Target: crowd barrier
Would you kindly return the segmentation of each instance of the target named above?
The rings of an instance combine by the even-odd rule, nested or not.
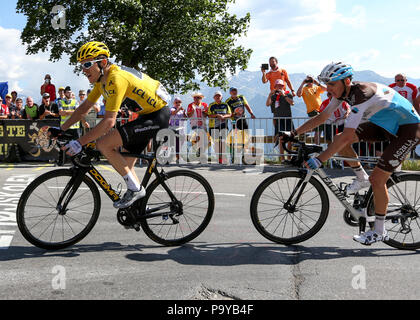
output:
[[[234,121],[228,120],[224,126],[216,127],[217,131],[209,130],[208,119],[204,120],[201,130],[190,126],[193,121],[202,119],[182,118],[172,122],[172,126],[162,134],[172,138],[161,139],[163,145],[158,151],[166,162],[170,162],[182,160],[189,162],[199,160],[212,160],[217,163],[230,164],[254,164],[257,160],[272,163],[280,163],[288,154],[281,154],[276,143],[275,120],[281,124],[276,128],[289,129],[288,123],[292,122],[296,129],[309,119],[305,117],[295,117],[293,118],[259,118],[253,119],[245,118]],[[0,120],[0,161],[8,161],[11,149],[18,150],[21,161],[51,161],[58,158],[58,149],[54,141],[48,140],[47,131],[49,127],[61,125],[58,120],[33,121],[29,120]],[[386,143],[366,143],[362,142],[352,146],[361,158],[372,159],[379,156],[386,146]],[[330,141],[327,136],[327,125],[322,125],[318,129],[306,134],[300,137],[307,143],[314,143],[321,144],[325,149]],[[242,130],[239,124],[242,119],[246,120],[248,129]],[[117,126],[122,125],[129,120],[118,118]],[[418,158],[413,150],[408,159],[413,160]],[[319,141],[314,141],[316,130],[318,130]],[[147,153],[153,150],[153,144],[150,149],[143,152]],[[102,119],[96,119],[98,123]],[[334,133],[337,127],[333,127]]]
[[[44,162],[58,158],[58,153],[55,142],[49,140],[47,133],[49,127],[55,127],[60,126],[60,121],[56,120],[42,120],[37,121],[25,120],[0,120],[0,161],[14,162],[21,161],[40,161]]]

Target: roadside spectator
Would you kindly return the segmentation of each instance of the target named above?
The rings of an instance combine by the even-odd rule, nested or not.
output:
[[[0,96],[0,119],[8,119],[9,114],[9,110],[7,106],[4,103],[3,105],[3,100]]]
[[[72,98],[72,92],[71,87],[67,86],[64,91],[64,95],[65,95],[64,99],[60,99],[60,104],[58,105],[59,109],[59,114],[61,117],[61,125],[63,125],[75,111],[77,106],[77,100]],[[80,122],[77,122],[72,126],[65,132],[72,136],[74,140],[77,140],[79,137]],[[59,156],[58,165],[64,165],[66,156],[64,151],[60,151]]]
[[[56,98],[56,91],[55,84],[54,86],[51,82],[51,76],[48,74],[47,74],[44,79],[45,81],[43,85],[41,87],[41,96],[45,95],[43,94],[45,93],[49,93],[51,98],[51,101],[54,101]]]
[[[182,105],[182,101],[179,97],[175,97],[173,106],[171,109],[170,126],[169,128],[175,132],[176,136],[175,146],[176,156],[176,160],[179,160],[180,155],[179,154],[182,146],[184,142],[184,136],[182,130],[185,125],[184,123],[187,116],[184,109]]]
[[[31,97],[27,97],[26,102],[26,104],[23,110],[22,117],[22,119],[26,119],[34,121],[39,119],[39,116],[38,105],[35,104],[33,98]]]
[[[6,105],[9,111],[9,119],[10,117],[10,112],[16,108],[15,104],[13,103],[12,102],[12,96],[11,94],[7,94],[5,97],[5,101],[6,101],[5,105]]]
[[[270,106],[273,114],[273,120],[275,131],[275,146],[279,145],[280,154],[284,154],[284,151],[282,143],[279,143],[279,132],[288,131],[293,131],[294,127],[292,119],[292,115],[291,106],[294,106],[293,95],[289,91],[285,91],[285,85],[283,80],[276,80],[275,86],[274,90],[270,92],[266,102],[266,106]],[[289,150],[291,147],[291,142],[288,145]],[[289,158],[287,157],[284,159],[289,160]]]
[[[322,101],[321,94],[326,91],[326,87],[322,85],[312,76],[308,75],[302,82],[297,92],[297,96],[302,97],[304,101],[307,108],[307,115],[311,118],[317,116],[319,112]],[[320,128],[315,128],[314,144],[319,144],[319,140]]]
[[[269,65],[271,69],[268,73],[263,67],[261,70],[263,74],[262,77],[262,81],[264,84],[268,82],[270,82],[270,92],[274,90],[276,80],[281,80],[285,81],[285,82],[291,91],[292,95],[296,96],[295,92],[291,83],[289,79],[287,71],[284,69],[279,68],[277,58],[273,57],[272,56],[269,60]]]
[[[245,108],[250,114],[252,119],[256,118],[246,98],[242,95],[238,95],[238,89],[235,87],[230,88],[230,93],[231,97],[226,100],[226,104],[228,104],[230,108],[233,115],[231,119],[235,121],[235,129],[242,130],[246,130],[249,128],[247,122],[245,118]]]
[[[400,73],[395,76],[395,83],[388,85],[396,91],[402,96],[408,100],[414,105],[414,103],[416,99],[418,94],[418,90],[416,86],[413,84],[407,82],[407,77],[403,74]]]
[[[17,98],[16,101],[15,108],[11,110],[10,111],[10,116],[9,114],[10,119],[22,119],[23,113],[23,101],[21,98]]]
[[[39,119],[41,120],[48,119],[52,119],[59,120],[60,118],[58,105],[54,102],[51,102],[51,98],[49,93],[43,93],[42,103],[39,107]]]
[[[65,93],[64,95],[65,89],[64,87],[59,87],[58,91],[58,95],[59,95],[56,100],[55,102],[56,102],[59,107],[61,104],[61,100],[65,99]]]
[[[222,101],[222,93],[218,90],[214,95],[214,102],[210,104],[207,112],[209,119],[209,124],[210,134],[215,143],[215,147],[214,148],[216,152],[219,151],[219,164],[226,163],[226,161],[223,161],[223,139],[227,139],[225,135],[224,138],[220,131],[224,129],[228,129],[227,121],[232,115],[231,109],[227,103]]]
[[[193,130],[198,129],[204,129],[206,132],[207,130],[205,123],[205,117],[208,109],[208,105],[205,102],[201,101],[205,98],[203,94],[198,92],[199,93],[194,93],[192,96],[194,100],[191,104],[188,105],[187,111],[187,115],[190,120],[191,127]]]
[[[12,103],[16,105],[16,100],[18,95],[16,91],[12,91],[11,93],[12,99]]]
[[[325,128],[324,137],[328,145],[333,141],[334,136],[342,132],[343,132],[344,128],[345,120],[351,112],[351,108],[349,104],[344,101],[336,110],[325,123]],[[327,99],[322,102],[320,109],[321,114],[329,104],[332,98],[331,93],[327,93]]]
[[[85,132],[89,132],[88,131],[96,126],[96,121],[98,112],[100,111],[100,107],[98,103],[95,103],[93,106],[85,116],[82,122],[84,127]],[[80,90],[79,92],[80,104],[86,99],[86,94],[84,90]],[[88,90],[88,95],[90,92],[90,90]]]
[[[187,112],[187,117],[190,118],[191,129],[194,131],[191,137],[191,141],[194,148],[199,140],[200,132],[200,128],[206,132],[208,131],[206,126],[206,122],[205,118],[208,110],[208,105],[202,101],[204,99],[204,95],[199,92],[192,94],[194,101],[188,105]],[[209,142],[203,144],[203,149],[207,149],[210,143],[210,139],[208,133],[207,135]],[[196,153],[196,157],[200,157],[200,149],[198,149]]]

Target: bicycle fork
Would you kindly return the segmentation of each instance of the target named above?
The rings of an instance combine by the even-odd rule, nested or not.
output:
[[[69,203],[79,188],[83,180],[85,173],[86,172],[74,171],[72,177],[69,182],[65,187],[61,195],[57,204],[56,209],[57,210],[59,215],[66,215],[68,209],[67,208]]]

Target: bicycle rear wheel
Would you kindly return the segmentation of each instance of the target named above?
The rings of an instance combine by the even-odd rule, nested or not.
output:
[[[302,242],[314,236],[323,226],[327,218],[329,210],[329,201],[327,193],[325,189],[319,181],[312,176],[309,181],[299,200],[296,205],[296,208],[287,208],[287,202],[295,190],[299,182],[303,179],[302,174],[298,171],[288,171],[276,174],[263,181],[257,188],[252,198],[250,210],[252,222],[259,233],[269,240],[281,244],[289,245]],[[296,192],[292,200],[293,204],[298,192]]]
[[[67,169],[62,169],[49,172],[37,178],[26,188],[21,197],[17,209],[17,222],[19,229],[26,240],[37,247],[49,250],[55,250],[64,248],[72,245],[83,239],[91,230],[98,219],[100,207],[100,196],[97,188],[93,181],[85,175],[81,184],[69,202],[65,213],[58,206],[59,200],[72,177],[72,171]]]
[[[151,213],[157,216],[146,218],[141,218],[140,222],[144,231],[149,238],[156,242],[166,246],[177,246],[188,242],[194,239],[202,233],[209,223],[213,214],[215,202],[213,190],[207,181],[200,175],[194,172],[186,170],[176,170],[166,174],[165,186],[158,181],[157,179],[148,187],[146,196],[142,202],[143,207],[142,210],[146,215]],[[172,200],[165,187],[166,186],[175,196],[177,200]]]
[[[395,185],[390,179],[387,185],[389,197],[389,201],[387,213],[387,219],[385,223],[385,228],[388,232],[390,239],[384,242],[390,246],[399,249],[407,249],[412,250],[420,248],[420,220],[419,216],[420,206],[420,175],[412,174],[407,174],[398,177]],[[375,215],[374,200],[373,193],[368,203],[368,215]]]

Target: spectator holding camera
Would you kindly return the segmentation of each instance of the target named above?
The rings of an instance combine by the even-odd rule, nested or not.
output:
[[[291,91],[292,95],[296,97],[295,91],[289,79],[287,71],[284,69],[279,68],[278,63],[278,61],[276,57],[271,57],[269,60],[269,65],[271,69],[271,70],[267,72],[268,68],[268,65],[263,64],[261,70],[263,75],[262,76],[262,81],[264,84],[268,82],[270,82],[270,91],[274,90],[276,80],[281,80],[285,82]]]
[[[276,80],[274,90],[271,91],[268,97],[266,102],[266,106],[270,106],[273,114],[273,120],[275,131],[275,148],[279,143],[279,132],[288,131],[293,131],[294,129],[292,118],[291,106],[294,106],[293,95],[289,93],[291,92],[285,91],[285,84],[283,80]],[[284,150],[282,145],[280,142],[280,153],[283,154]],[[291,143],[289,143],[289,148],[291,147]]]
[[[41,87],[41,96],[42,96],[46,93],[48,93],[50,96],[51,101],[54,101],[56,98],[56,91],[55,84],[54,86],[51,82],[51,76],[48,74],[47,74],[44,79],[45,82],[44,83]]]
[[[320,108],[322,101],[321,94],[326,91],[326,87],[322,85],[312,76],[308,75],[302,82],[297,92],[297,97],[302,97],[304,101],[307,108],[307,114],[309,118],[317,116],[320,112]],[[315,129],[314,143],[319,144],[319,128]]]

